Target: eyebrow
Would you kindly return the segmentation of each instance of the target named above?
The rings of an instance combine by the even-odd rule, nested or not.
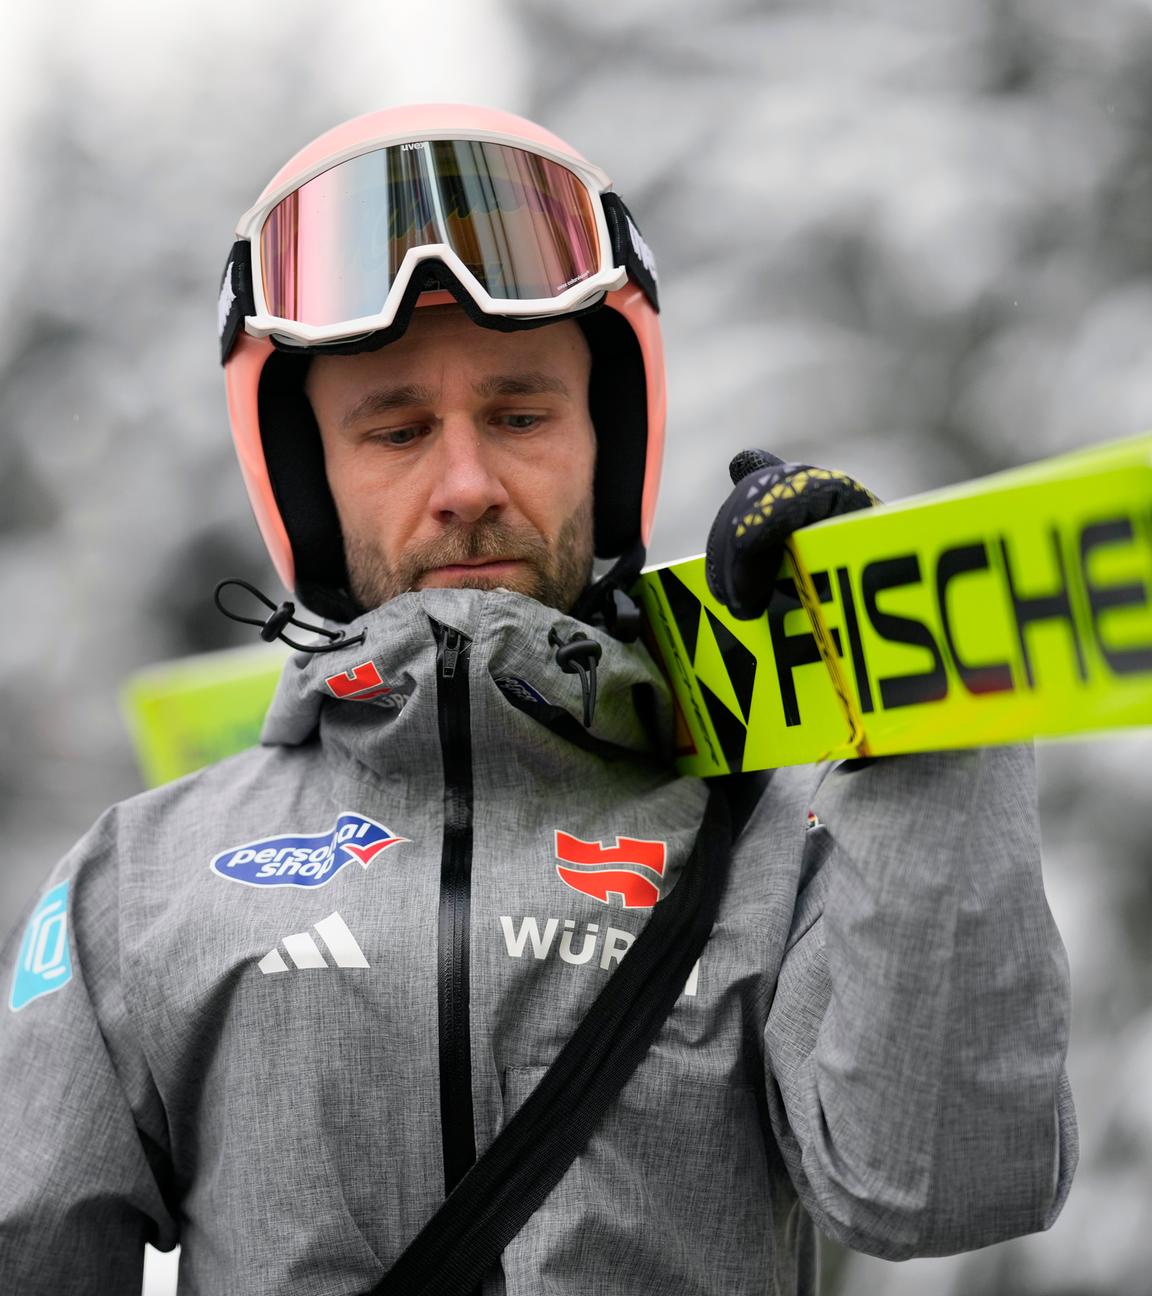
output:
[[[490,376],[475,384],[473,389],[477,394],[483,397],[533,395],[550,393],[567,397],[571,394],[566,384],[558,376],[538,371],[531,371],[522,373]]]
[[[432,398],[431,388],[414,384],[406,384],[390,388],[374,390],[366,394],[345,412],[342,421],[344,429],[350,429],[366,418],[430,402]]]
[[[416,384],[403,384],[395,387],[378,389],[367,393],[346,411],[341,422],[346,430],[352,429],[364,419],[419,405],[432,403],[436,397],[431,388]],[[498,396],[529,396],[549,393],[569,397],[569,388],[559,377],[540,371],[529,371],[518,373],[490,375],[472,386],[478,396],[488,398]]]

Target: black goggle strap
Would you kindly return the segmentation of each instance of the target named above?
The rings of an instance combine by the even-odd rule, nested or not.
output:
[[[610,234],[615,264],[626,267],[630,278],[641,288],[654,310],[659,311],[658,292],[658,275],[655,258],[624,202],[614,191],[604,191],[601,196]]]
[[[255,314],[254,290],[252,282],[251,245],[247,240],[237,240],[232,247],[221,281],[218,309],[218,325],[222,365],[227,361],[246,317]]]

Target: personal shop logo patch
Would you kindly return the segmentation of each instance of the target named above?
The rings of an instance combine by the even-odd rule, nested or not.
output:
[[[386,849],[409,839],[398,836],[388,828],[367,817],[344,811],[328,831],[310,834],[289,834],[264,838],[227,849],[213,857],[210,868],[225,879],[256,887],[277,887],[288,886],[311,888],[326,885],[349,863],[355,862],[366,868]]]

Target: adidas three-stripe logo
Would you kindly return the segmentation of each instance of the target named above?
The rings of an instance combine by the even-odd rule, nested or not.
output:
[[[366,968],[370,966],[355,938],[337,911],[315,924],[312,930],[318,935],[338,968]],[[281,943],[290,961],[298,969],[331,967],[310,931],[285,936]],[[260,971],[265,975],[289,971],[289,966],[278,947],[274,947],[258,964]]]

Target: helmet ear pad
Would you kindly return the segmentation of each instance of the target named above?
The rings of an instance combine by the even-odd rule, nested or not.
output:
[[[304,387],[311,356],[274,351],[262,369],[258,394],[260,432],[270,481],[292,548],[295,564],[297,597],[311,610],[337,621],[349,621],[364,611],[351,595],[338,513],[328,484],[321,435]]]
[[[636,546],[641,536],[641,510],[647,458],[648,412],[646,378],[642,350],[631,325],[620,313],[606,306],[576,320],[593,353],[589,390],[589,409],[597,439],[597,458],[594,482],[594,549],[599,558],[614,558]]]

